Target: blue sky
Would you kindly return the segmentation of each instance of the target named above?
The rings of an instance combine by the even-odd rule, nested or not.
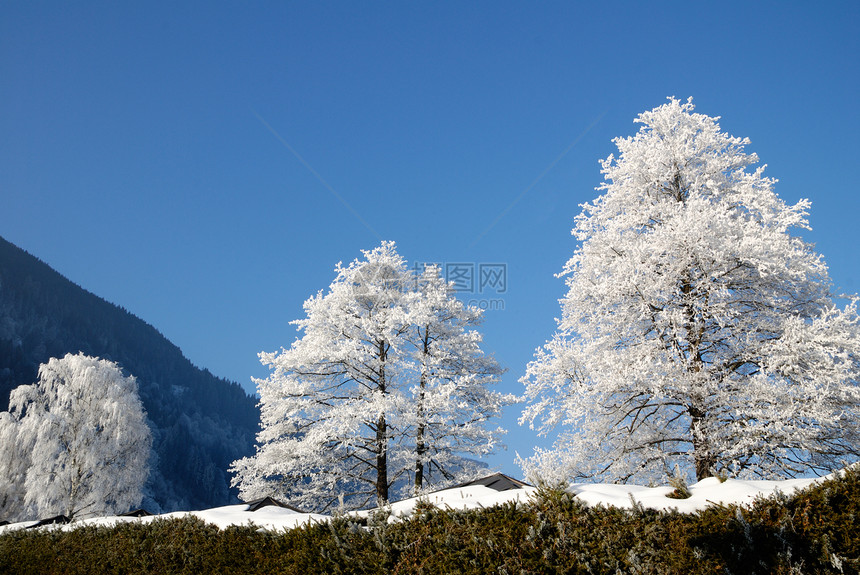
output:
[[[249,378],[266,376],[256,353],[290,345],[297,333],[288,322],[301,317],[303,301],[333,281],[333,267],[390,238],[409,261],[507,265],[506,293],[463,294],[465,299],[495,300],[482,329],[487,347],[508,370],[501,390],[521,393],[519,380],[534,350],[552,335],[565,285],[554,276],[576,248],[569,232],[580,204],[595,197],[601,178],[598,161],[614,150],[611,138],[635,134],[634,116],[664,103],[667,96],[693,97],[699,113],[721,116],[724,131],[749,138],[785,201],[811,198],[813,231],[803,234],[826,257],[836,289],[860,292],[857,162],[860,151],[860,5],[855,2],[664,2],[524,3],[490,2],[74,3],[13,1],[0,4],[0,234],[92,292],[131,311],[163,332],[195,363],[254,390]],[[519,407],[505,413],[509,449],[490,459],[491,465],[518,476],[513,456],[544,442],[516,424]]]

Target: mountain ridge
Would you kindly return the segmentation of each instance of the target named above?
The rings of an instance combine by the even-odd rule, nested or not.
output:
[[[144,503],[161,511],[210,507],[236,502],[236,492],[230,489],[227,468],[233,460],[251,454],[260,420],[255,398],[247,394],[238,383],[214,376],[206,369],[195,366],[183,355],[181,350],[154,327],[118,305],[109,302],[71,281],[40,259],[0,237],[0,410],[8,409],[9,394],[14,387],[35,382],[39,364],[53,357],[80,352],[114,361],[138,379],[140,395],[147,413],[154,440],[152,470],[147,486],[148,496]]]

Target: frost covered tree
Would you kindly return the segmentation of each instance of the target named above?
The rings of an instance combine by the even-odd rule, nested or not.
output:
[[[9,412],[0,412],[0,519],[9,521],[21,518],[24,507],[25,488],[24,486],[27,470],[30,464],[30,459],[29,455],[32,448],[31,442],[18,435],[19,423]]]
[[[321,291],[303,304],[307,318],[293,322],[304,334],[288,348],[276,353],[260,353],[261,361],[273,370],[268,378],[258,380],[262,425],[256,455],[233,462],[234,482],[244,500],[275,494],[307,509],[323,510],[339,505],[350,509],[388,502],[393,488],[400,494],[408,492],[412,470],[420,467],[419,477],[431,466],[453,477],[468,471],[469,462],[457,453],[485,453],[499,433],[477,431],[479,414],[492,415],[500,401],[491,394],[480,394],[478,387],[490,383],[498,369],[490,359],[480,357],[479,337],[467,327],[477,319],[474,310],[455,305],[444,288],[437,303],[424,305],[418,284],[392,242],[385,242],[348,266],[336,265],[336,277],[325,294]],[[488,406],[466,406],[465,401],[492,400]],[[455,428],[463,431],[461,443],[454,436]],[[426,357],[416,347],[426,342]],[[457,370],[477,369],[472,375]],[[448,351],[457,344],[462,350]]]
[[[838,309],[823,258],[791,231],[808,228],[809,200],[788,206],[773,191],[775,180],[763,176],[763,168],[747,169],[759,159],[743,149],[750,141],[721,133],[717,118],[694,113],[692,103],[673,99],[635,119],[643,126],[634,137],[614,139],[620,154],[602,161],[602,196],[584,205],[572,231],[580,244],[562,271],[568,288],[556,334],[536,355],[523,378],[529,404],[520,419],[545,433],[563,427],[554,446],[522,462],[529,475],[600,478],[620,481],[663,477],[677,465],[699,479],[720,471],[739,476],[774,477],[829,470],[858,455],[858,323],[854,302]]]
[[[480,456],[491,453],[504,430],[487,428],[487,422],[501,412],[501,408],[517,401],[514,396],[501,394],[491,389],[504,371],[493,358],[484,354],[480,346],[483,336],[474,328],[482,322],[483,311],[474,306],[466,306],[455,296],[454,289],[441,275],[438,266],[428,266],[417,278],[417,297],[411,299],[409,318],[412,328],[406,333],[411,345],[414,370],[412,397],[415,420],[413,424],[415,452],[414,492],[418,493],[430,486],[438,487],[458,477],[475,476],[482,467],[461,454]]]
[[[143,496],[142,489],[148,475],[151,439],[134,377],[124,375],[116,363],[80,354],[69,354],[61,359],[53,358],[39,367],[39,380],[33,385],[18,386],[10,396],[10,417],[5,417],[4,422],[14,419],[18,443],[29,446],[29,468],[24,479],[24,504],[28,514],[40,517],[63,514],[71,518],[77,518],[122,512],[140,503]]]
[[[357,507],[388,500],[389,488],[405,468],[405,450],[391,438],[403,436],[392,415],[402,411],[405,400],[402,382],[397,381],[402,348],[409,325],[407,315],[410,279],[405,260],[397,254],[393,243],[386,243],[347,266],[336,265],[336,277],[326,294],[321,291],[303,303],[307,318],[293,322],[305,335],[278,353],[260,353],[261,362],[274,370],[267,380],[256,380],[260,397],[262,430],[258,435],[257,455],[233,462],[234,480],[245,500],[277,492],[303,507],[323,510],[337,503],[339,495],[344,505]]]

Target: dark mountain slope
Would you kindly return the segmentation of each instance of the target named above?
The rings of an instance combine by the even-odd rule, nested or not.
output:
[[[203,508],[227,504],[235,497],[228,490],[227,468],[233,459],[251,454],[260,416],[255,401],[236,383],[219,378],[192,365],[178,348],[151,326],[128,312],[82,289],[33,256],[0,237],[0,410],[7,409],[10,390],[19,385],[36,381],[38,365],[51,358],[79,352],[115,361],[138,379],[141,397],[153,429],[155,458],[149,484],[152,498],[163,510]]]

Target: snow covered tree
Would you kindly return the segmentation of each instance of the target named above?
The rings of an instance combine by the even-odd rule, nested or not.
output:
[[[487,429],[486,422],[501,412],[502,407],[516,401],[515,396],[499,394],[490,388],[504,371],[492,357],[486,356],[480,348],[482,335],[472,328],[480,324],[484,312],[477,307],[464,305],[454,294],[454,289],[441,275],[438,267],[429,265],[417,279],[417,297],[412,299],[409,311],[411,328],[406,334],[411,344],[416,384],[413,388],[415,460],[414,491],[418,494],[429,485],[437,487],[458,477],[475,476],[482,466],[460,454],[479,456],[491,453],[503,432],[501,428]]]
[[[393,242],[387,242],[375,250],[363,252],[366,259],[346,266],[336,265],[337,276],[326,294],[321,291],[303,304],[308,318],[294,322],[305,335],[278,353],[260,353],[262,363],[271,366],[273,373],[266,380],[257,380],[261,407],[262,430],[259,434],[257,455],[234,462],[235,481],[245,499],[271,494],[274,489],[300,506],[323,510],[337,503],[340,494],[343,504],[353,508],[388,500],[389,488],[404,469],[404,450],[391,437],[402,437],[402,429],[395,428],[392,415],[402,411],[405,400],[402,382],[397,381],[400,354],[409,326],[407,315],[410,279],[405,260],[397,254]]]
[[[326,294],[321,291],[303,304],[307,318],[293,322],[305,334],[279,353],[260,353],[261,361],[273,370],[268,379],[258,380],[262,425],[256,455],[233,462],[234,482],[245,500],[274,494],[288,499],[298,506],[321,511],[337,505],[353,509],[387,502],[394,488],[400,494],[410,493],[413,468],[424,486],[426,468],[433,467],[447,477],[462,477],[474,464],[458,454],[465,453],[483,454],[491,448],[499,432],[478,430],[486,418],[498,412],[502,397],[479,389],[495,380],[499,371],[493,360],[480,356],[479,335],[469,328],[481,315],[459,304],[443,284],[429,275],[418,283],[392,242],[383,242],[379,248],[363,252],[365,258],[335,269],[337,275]],[[484,400],[488,405],[467,405]]]
[[[39,379],[34,385],[18,386],[10,396],[10,413],[16,421],[18,442],[32,446],[29,456],[29,466],[24,483],[24,503],[30,513],[40,517],[63,514],[71,518],[110,514],[127,510],[141,501],[143,486],[147,478],[151,443],[151,437],[134,378],[124,376],[116,363],[79,354],[69,354],[61,359],[53,358],[39,367]]]
[[[25,491],[24,485],[27,471],[30,465],[30,453],[33,445],[23,437],[18,436],[19,423],[9,412],[0,412],[0,520],[14,521],[23,518]]]
[[[563,426],[553,449],[540,450],[522,463],[529,474],[551,477],[595,477],[621,481],[665,476],[678,464],[700,480],[717,470],[739,476],[775,477],[828,470],[858,455],[859,392],[857,382],[860,341],[855,303],[837,309],[824,260],[791,230],[808,228],[809,200],[787,206],[773,191],[775,180],[763,176],[763,167],[747,170],[759,158],[743,150],[750,141],[721,133],[717,118],[694,113],[692,103],[672,100],[636,119],[643,126],[634,137],[614,139],[620,154],[602,161],[602,196],[584,205],[572,231],[580,244],[563,270],[568,289],[556,335],[539,351],[522,379],[529,403],[520,420],[545,433]]]

